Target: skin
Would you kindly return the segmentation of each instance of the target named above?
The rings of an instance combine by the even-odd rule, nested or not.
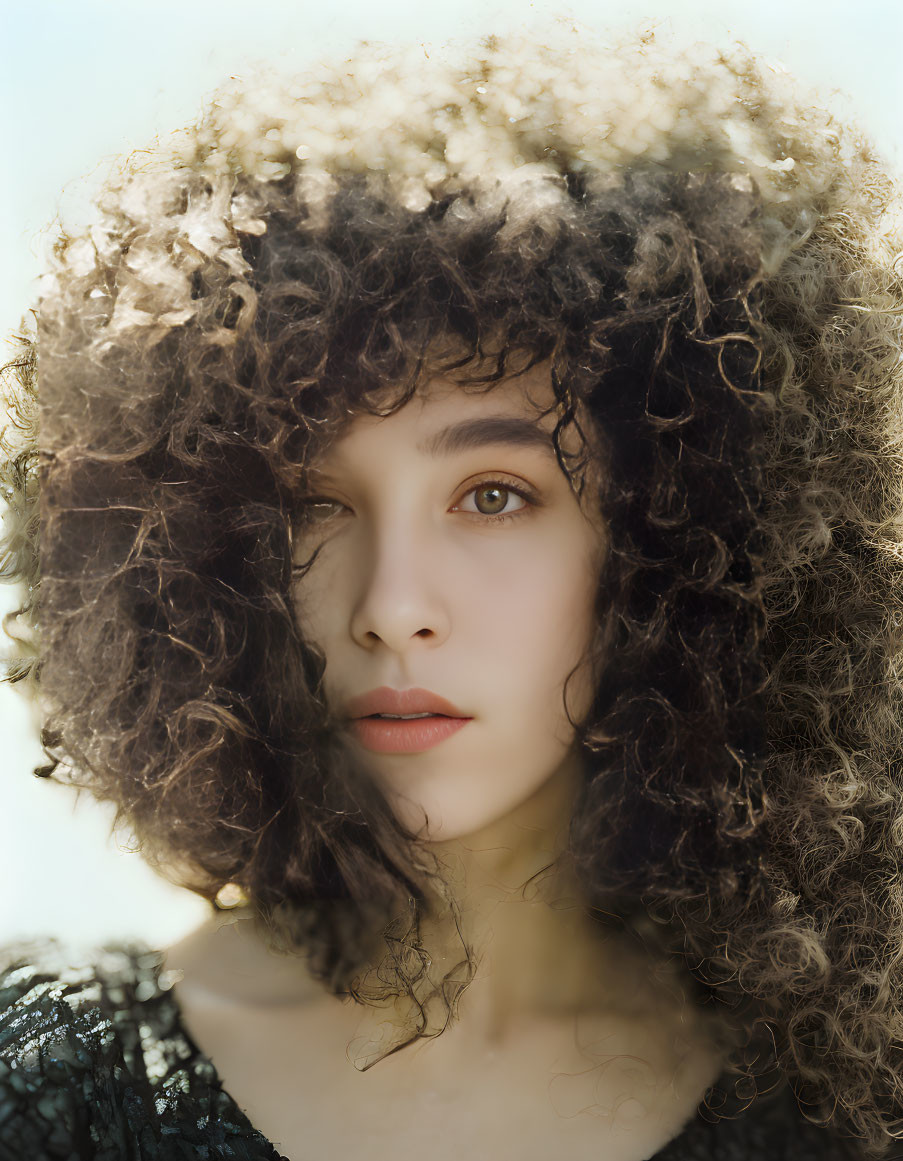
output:
[[[565,677],[579,662],[593,630],[592,602],[604,544],[602,530],[584,513],[551,449],[491,445],[432,458],[417,448],[448,425],[491,416],[536,417],[532,396],[555,403],[547,371],[534,371],[483,394],[466,394],[454,383],[435,379],[400,411],[386,418],[362,416],[316,465],[311,488],[324,502],[316,507],[318,524],[296,533],[296,560],[321,545],[320,557],[294,591],[304,629],[326,653],[325,692],[338,708],[352,695],[382,685],[398,688],[416,685],[443,695],[474,719],[465,729],[430,750],[414,754],[361,754],[402,821],[438,847],[480,832],[508,816],[552,778],[567,779],[573,731],[565,715],[561,693]],[[594,682],[587,666],[582,666],[569,691],[570,712],[579,716],[587,710]],[[531,499],[489,489],[494,480],[529,492]],[[544,432],[555,428],[554,412],[539,421]]]
[[[373,753],[356,743],[362,776],[374,779],[398,816],[439,857],[445,889],[458,906],[458,926],[433,890],[421,931],[435,981],[462,958],[462,935],[476,951],[479,967],[446,1031],[367,1070],[368,1050],[386,1037],[387,1012],[343,1003],[303,976],[303,963],[270,954],[241,914],[220,918],[169,951],[166,963],[187,973],[177,990],[186,1020],[258,1127],[310,1149],[314,1109],[322,1110],[323,1145],[356,1147],[382,1119],[407,1125],[412,1150],[422,1134],[436,1157],[436,1122],[465,1100],[475,1148],[483,1150],[501,1111],[508,1109],[508,1138],[495,1144],[496,1156],[544,1156],[566,1142],[572,1157],[597,1156],[604,1123],[612,1161],[647,1156],[678,1132],[720,1069],[721,1053],[674,965],[653,964],[625,936],[602,928],[587,914],[579,886],[554,860],[562,851],[584,771],[561,695],[568,675],[567,706],[575,722],[589,709],[595,679],[586,652],[595,630],[594,596],[608,541],[588,486],[581,501],[550,450],[494,443],[437,457],[422,451],[425,442],[451,424],[490,417],[535,418],[554,401],[548,366],[539,366],[484,393],[467,392],[450,380],[434,379],[390,417],[358,416],[317,462],[309,484],[315,520],[294,535],[296,562],[321,552],[293,592],[303,629],[325,654],[324,691],[334,707],[377,686],[419,686],[442,695],[474,720],[430,750],[406,754]],[[247,1064],[249,1043],[273,1063],[281,1059],[297,1090],[315,1094],[295,1124],[296,1096],[273,1090],[274,1065],[265,1082]],[[299,1043],[317,1044],[316,1062],[299,1060]],[[562,447],[576,453],[580,434],[570,429]],[[557,422],[554,411],[537,422],[549,434]],[[466,1143],[460,1135],[449,1140],[449,1158]],[[242,1029],[242,1053],[235,1051],[235,1028]]]
[[[482,393],[466,393],[453,381],[433,378],[403,409],[388,417],[360,416],[317,462],[311,480],[316,523],[295,536],[295,559],[304,561],[319,546],[321,555],[294,590],[301,623],[327,656],[324,686],[328,701],[339,708],[352,696],[380,686],[418,686],[441,694],[474,720],[434,748],[414,754],[379,754],[358,747],[360,759],[400,817],[442,861],[445,882],[462,909],[463,931],[485,949],[485,976],[467,991],[468,1030],[492,1042],[520,1012],[580,1004],[581,979],[600,941],[593,925],[575,918],[575,886],[551,875],[521,899],[519,889],[561,851],[583,772],[561,694],[570,671],[567,708],[577,721],[589,707],[595,681],[584,654],[594,630],[593,599],[607,541],[600,519],[577,496],[551,449],[493,444],[434,457],[419,449],[446,426],[490,416],[528,418],[550,435],[556,425],[555,398],[546,364]],[[460,939],[436,898],[423,933],[442,961],[460,959]],[[563,945],[571,947],[574,970],[551,973],[550,953],[558,960]],[[565,452],[579,452],[579,435],[571,428],[562,442]]]

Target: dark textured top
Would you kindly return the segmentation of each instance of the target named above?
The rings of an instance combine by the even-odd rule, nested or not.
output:
[[[222,1085],[212,1061],[197,1048],[184,1026],[172,987],[173,975],[162,970],[163,953],[135,940],[81,951],[50,937],[0,946],[0,1161],[41,1161],[45,1159],[111,1161],[288,1161],[250,1122]],[[654,1161],[844,1161],[853,1156],[831,1131],[811,1125],[802,1116],[791,1091],[785,1088],[779,1097],[762,1097],[735,1119],[714,1121],[699,1113],[680,1134],[654,1156]],[[340,1161],[344,1159],[296,1156],[290,1161]]]

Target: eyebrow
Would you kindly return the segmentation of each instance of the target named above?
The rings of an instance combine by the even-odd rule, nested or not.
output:
[[[497,416],[470,419],[445,427],[417,445],[417,451],[432,457],[448,456],[484,446],[502,444],[525,448],[536,448],[555,458],[552,434],[539,426],[537,422],[526,418]]]

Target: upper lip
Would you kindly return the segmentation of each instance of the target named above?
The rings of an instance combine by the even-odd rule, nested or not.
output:
[[[468,717],[462,711],[444,698],[428,690],[414,687],[403,690],[397,690],[384,686],[350,699],[345,710],[349,718],[358,718],[378,713],[401,714],[411,714],[429,712],[450,717]]]

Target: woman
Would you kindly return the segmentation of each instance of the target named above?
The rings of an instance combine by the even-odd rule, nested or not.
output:
[[[8,573],[32,584],[19,618],[39,631],[9,675],[41,696],[47,768],[115,805],[154,867],[212,902],[211,922],[169,949],[123,944],[80,954],[51,940],[4,949],[4,1145],[15,1156],[397,1157],[672,1159],[889,1157],[900,1135],[901,891],[899,880],[903,503],[898,192],[864,140],[805,103],[743,49],[681,56],[646,39],[605,47],[562,25],[544,43],[491,39],[455,58],[361,46],[350,62],[224,89],[179,141],[127,164],[100,196],[101,222],[80,238],[62,237],[17,370],[21,444],[8,443],[7,489],[20,522],[7,533]]]

